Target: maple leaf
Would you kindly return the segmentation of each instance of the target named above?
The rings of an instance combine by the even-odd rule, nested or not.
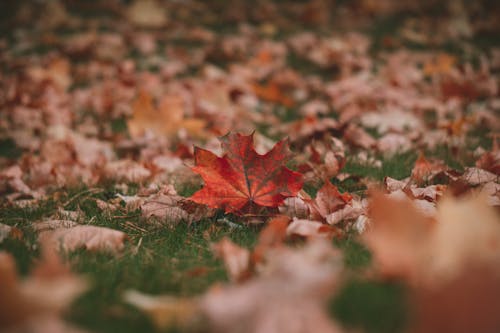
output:
[[[204,120],[196,118],[189,118],[185,117],[184,112],[183,100],[180,96],[174,95],[164,95],[157,108],[155,107],[152,96],[145,91],[140,91],[138,96],[132,105],[133,114],[132,118],[127,121],[127,125],[131,136],[134,138],[142,137],[147,131],[157,136],[174,136],[178,132],[180,128],[184,128],[189,134],[196,136],[203,136],[203,129],[205,125]]]
[[[236,285],[218,286],[195,298],[176,298],[168,295],[152,296],[133,291],[127,291],[124,295],[125,301],[147,313],[153,320],[157,327],[165,329],[176,324],[181,327],[196,330],[201,322],[205,332],[236,332],[245,333],[268,332],[311,332],[334,333],[342,332],[341,328],[325,312],[325,303],[338,286],[342,265],[340,253],[331,246],[331,242],[321,239],[308,242],[303,248],[291,248],[285,247],[270,249],[266,256],[260,275]]]
[[[124,243],[127,239],[127,235],[120,231],[108,228],[89,225],[79,225],[71,221],[57,220],[49,224],[45,223],[39,227],[41,229],[45,228],[50,229],[40,233],[39,239],[52,245],[55,250],[59,248],[66,251],[73,251],[82,248],[91,251],[101,251],[115,254],[124,249]]]
[[[255,150],[253,144],[253,134],[247,136],[239,134],[228,134],[220,139],[222,146],[226,153],[223,157],[219,157],[207,150],[195,147],[195,166],[192,170],[201,175],[205,183],[204,187],[189,198],[195,202],[208,205],[213,208],[223,208],[226,213],[232,212],[239,214],[246,212],[251,212],[258,207],[276,207],[282,204],[286,198],[296,196],[303,184],[302,175],[283,166],[289,158],[290,154],[286,140],[279,141],[270,151],[263,155],[258,154]]]
[[[84,333],[84,331],[75,328],[63,321],[62,314],[67,309],[74,299],[87,289],[88,285],[84,279],[71,273],[69,269],[62,263],[59,257],[47,244],[42,242],[42,250],[41,257],[29,276],[23,279],[18,276],[14,259],[11,255],[6,252],[0,251],[0,295],[0,332],[63,332]]]
[[[216,256],[223,259],[225,267],[231,281],[242,281],[250,276],[250,251],[235,244],[228,238],[226,237],[218,242],[212,245],[212,249]]]
[[[269,102],[281,104],[287,107],[294,107],[294,100],[290,98],[284,94],[279,85],[275,83],[270,83],[266,85],[253,84],[252,87],[254,92],[256,96],[264,100]]]

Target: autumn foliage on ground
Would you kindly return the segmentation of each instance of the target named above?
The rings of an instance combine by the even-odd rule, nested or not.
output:
[[[268,333],[287,332],[465,332],[494,333],[500,331],[500,80],[499,5],[492,1],[328,1],[174,1],[162,0],[102,1],[50,0],[1,3],[0,8],[0,332],[147,332],[151,331]]]

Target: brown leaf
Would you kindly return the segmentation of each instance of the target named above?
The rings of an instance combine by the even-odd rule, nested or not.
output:
[[[478,265],[477,263],[470,263],[466,270],[445,283],[438,284],[438,286],[422,286],[413,290],[411,294],[413,318],[409,332],[416,333],[435,333],[446,332],[463,333],[474,332],[493,333],[498,332],[500,325],[500,318],[497,313],[500,306],[500,273],[495,267]]]
[[[432,221],[420,213],[412,204],[409,199],[398,200],[389,198],[381,193],[377,193],[372,196],[369,208],[369,217],[371,222],[368,228],[362,236],[364,241],[372,251],[375,263],[377,268],[383,275],[390,276],[405,277],[411,279],[420,273],[420,270],[424,269],[425,262],[426,246],[431,234],[433,225]]]
[[[41,333],[50,332],[60,333],[65,332],[81,332],[64,323],[61,318],[62,312],[66,310],[72,301],[88,287],[84,280],[71,274],[67,268],[61,264],[59,257],[53,252],[43,246],[42,258],[30,276],[21,281],[17,275],[14,259],[8,254],[0,251],[0,292],[2,296],[0,300],[0,331],[5,332],[37,332]]]
[[[107,163],[104,170],[104,174],[106,178],[111,179],[118,181],[135,182],[143,182],[151,176],[151,171],[146,168],[140,164],[136,162],[129,160],[120,160],[116,161]]]
[[[129,20],[134,24],[140,27],[151,28],[158,28],[164,26],[167,22],[167,17],[165,9],[158,1],[152,0],[135,0],[129,7],[126,13]]]
[[[229,238],[225,237],[220,241],[212,245],[212,249],[217,257],[221,258],[224,262],[225,268],[228,274],[231,281],[241,281],[245,279],[249,276],[250,262],[250,253],[248,250],[241,247],[232,242]]]
[[[42,232],[39,237],[43,241],[51,244],[55,250],[72,251],[82,248],[91,251],[101,251],[113,253],[117,253],[124,249],[124,242],[127,238],[126,234],[120,231],[107,228],[87,225],[78,225],[67,228],[58,228],[52,231]]]
[[[267,224],[263,230],[259,234],[258,240],[256,245],[252,254],[252,263],[258,263],[262,261],[266,252],[271,248],[280,246],[285,240],[287,236],[286,231],[289,223],[291,219],[287,216],[279,215],[269,220]]]
[[[472,168],[466,168],[464,174],[459,178],[468,184],[473,186],[482,184],[494,181],[498,182],[500,178],[499,176],[495,174],[480,168],[470,167]]]
[[[328,225],[326,225],[320,222],[310,220],[300,219],[295,218],[288,226],[286,231],[288,236],[296,236],[308,238],[311,237],[320,237],[330,239],[334,237],[339,231]]]
[[[184,101],[180,96],[174,95],[165,95],[162,99],[158,108],[153,105],[153,97],[145,91],[141,91],[132,106],[133,112],[132,118],[128,120],[127,124],[129,129],[130,135],[134,138],[138,138],[143,136],[149,132],[157,136],[165,136],[169,137],[177,135],[179,130],[185,128],[189,134],[197,136],[203,136],[203,130],[205,123],[202,119],[184,117]]]
[[[429,180],[438,173],[447,170],[443,162],[437,161],[430,161],[426,159],[422,152],[416,161],[411,174],[412,179],[416,181],[417,183],[421,183]]]
[[[198,328],[210,332],[238,332],[242,333],[261,332],[289,332],[293,333],[306,332],[334,333],[343,331],[331,320],[326,311],[326,303],[336,286],[339,272],[342,266],[341,258],[328,241],[318,240],[297,249],[283,248],[276,249],[266,254],[266,265],[262,268],[261,275],[236,286],[215,287],[196,299],[178,299],[168,296],[149,296],[134,292],[127,292],[125,296],[126,301],[149,313],[158,327],[166,328],[179,323],[184,327]],[[202,317],[207,322],[199,322]]]
[[[212,290],[205,294],[200,301],[201,310],[209,320],[211,331],[220,332],[339,332],[341,331],[329,318],[324,310],[325,301],[336,285],[336,275],[339,271],[340,259],[328,242],[318,241],[305,245],[305,248],[293,250],[286,248],[277,249],[268,253],[266,257],[266,264],[262,269],[261,276],[239,286]]]
[[[213,211],[205,206],[194,203],[186,200],[182,197],[178,195],[173,186],[170,185],[165,187],[157,193],[144,199],[140,206],[143,218],[156,218],[162,220],[164,220],[170,224],[176,224],[182,221],[191,223],[212,215]]]
[[[342,208],[352,201],[352,196],[347,192],[342,194],[338,191],[337,187],[332,184],[327,180],[324,184],[318,191],[315,199],[313,204],[311,208],[313,218],[318,219],[326,219],[327,216]]]
[[[154,324],[160,329],[164,329],[174,327],[184,327],[182,328],[196,327],[199,315],[199,306],[195,300],[174,297],[166,295],[164,296],[150,296],[130,289],[123,294],[124,301],[138,308],[148,314],[151,318]]]

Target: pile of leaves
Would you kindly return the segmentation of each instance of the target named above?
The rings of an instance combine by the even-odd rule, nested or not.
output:
[[[327,0],[266,2],[172,1],[150,0],[88,2],[55,0],[1,5],[9,13],[0,26],[0,330],[10,332],[148,331],[176,329],[187,332],[499,332],[500,286],[500,46],[489,38],[500,31],[498,13],[487,0],[473,4],[451,0],[438,7],[433,1],[355,1],[335,3]],[[397,296],[398,315],[384,320],[385,300]],[[382,306],[376,305],[369,288],[382,292]],[[365,319],[377,307],[374,319]]]

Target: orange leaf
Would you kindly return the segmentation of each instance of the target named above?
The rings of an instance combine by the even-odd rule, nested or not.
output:
[[[421,183],[431,178],[440,172],[446,170],[445,166],[442,162],[438,161],[430,161],[426,159],[423,153],[420,153],[418,158],[415,162],[415,164],[412,170],[411,177],[413,179],[419,183]]]
[[[456,58],[455,57],[445,53],[439,54],[437,58],[425,63],[423,70],[424,75],[429,76],[436,74],[448,74],[453,68],[456,62]]]
[[[130,134],[134,138],[143,136],[146,132],[150,132],[157,136],[175,136],[181,128],[185,128],[190,135],[197,136],[203,136],[203,129],[205,126],[205,121],[197,118],[185,118],[184,111],[184,103],[181,97],[174,95],[165,95],[160,102],[158,108],[154,106],[152,95],[142,90],[139,95],[132,105],[133,113],[132,117],[127,123]]]
[[[246,136],[239,134],[228,134],[220,139],[226,153],[223,157],[219,157],[207,150],[195,147],[195,166],[192,170],[201,175],[205,183],[204,188],[194,194],[190,199],[195,202],[208,205],[213,208],[221,208],[228,212],[233,212],[239,214],[251,212],[258,207],[276,207],[282,204],[285,198],[296,196],[303,184],[302,175],[283,166],[290,156],[287,142],[283,140],[279,142],[266,155],[261,155],[256,152],[253,145],[253,135]]]
[[[326,216],[342,208],[347,204],[352,201],[352,195],[346,192],[346,193],[341,194],[338,190],[336,186],[330,183],[327,179],[325,183],[322,187],[317,193],[315,200],[311,203],[312,213],[313,217],[319,220],[326,218]]]
[[[277,84],[273,83],[270,83],[266,85],[253,84],[253,90],[257,97],[270,102],[281,104],[287,107],[293,107],[295,103],[292,99],[285,95]]]

